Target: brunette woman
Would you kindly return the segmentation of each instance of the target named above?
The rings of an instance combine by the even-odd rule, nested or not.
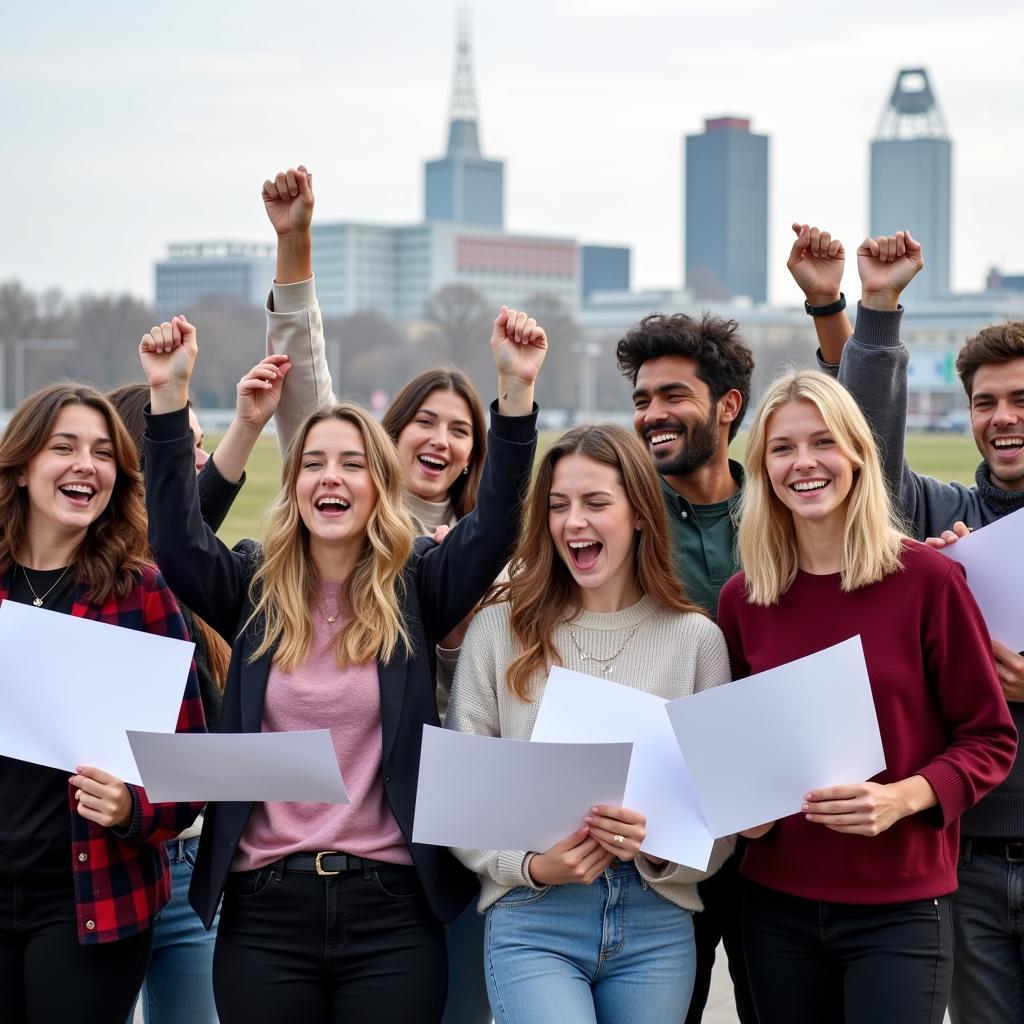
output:
[[[530,738],[549,668],[558,664],[583,673],[599,671],[616,682],[672,699],[728,681],[727,651],[719,629],[684,594],[669,565],[664,504],[650,458],[633,432],[614,426],[589,426],[570,430],[545,453],[530,493],[523,533],[510,567],[510,579],[470,625],[459,661],[445,727],[520,740]],[[649,1024],[673,1024],[684,1018],[696,973],[692,912],[701,909],[695,883],[708,875],[644,853],[645,819],[637,811],[618,807],[598,807],[564,840],[547,851],[455,851],[460,860],[479,874],[482,888],[479,907],[487,913],[485,958],[491,1007],[496,1021],[526,1024],[643,1021]],[[715,870],[733,847],[730,839],[716,844],[709,870]]]
[[[140,347],[153,406],[145,444],[151,544],[184,600],[234,645],[222,715],[222,730],[239,731],[330,727],[352,802],[342,806],[268,803],[210,805],[192,885],[192,903],[208,923],[225,892],[213,971],[218,1009],[223,1024],[287,1019],[439,1021],[445,998],[446,969],[442,921],[451,920],[472,897],[473,884],[445,851],[410,844],[422,724],[438,722],[433,689],[433,647],[476,603],[503,566],[513,542],[535,443],[533,385],[547,346],[543,331],[503,312],[495,322],[491,342],[500,382],[477,509],[439,546],[416,537],[402,502],[402,476],[391,440],[367,412],[354,404],[319,410],[300,426],[286,455],[281,492],[271,509],[264,544],[225,549],[202,521],[197,500],[186,409],[188,382],[196,352],[194,328],[179,320],[183,345],[149,335]]]
[[[73,774],[0,756],[0,880],[0,1017],[17,1022],[73,1021],[123,1024],[145,973],[153,938],[152,919],[169,898],[170,881],[163,842],[189,824],[200,810],[197,804],[151,804],[140,787],[125,784],[98,766],[82,766]],[[54,611],[185,640],[186,627],[163,579],[147,561],[146,524],[136,452],[112,405],[94,388],[58,383],[32,395],[16,410],[0,442],[0,599],[28,603]],[[194,667],[186,680],[177,731],[203,731],[203,714]],[[69,651],[68,672],[74,673],[74,653]]]
[[[960,815],[1007,775],[1016,749],[1016,735],[996,676],[987,631],[958,564],[900,534],[893,521],[873,434],[851,396],[834,379],[818,372],[804,371],[783,376],[769,387],[756,413],[748,442],[739,544],[743,571],[728,582],[721,594],[718,620],[728,642],[734,676],[740,677],[784,664],[859,635],[863,644],[886,762],[879,776],[808,793],[800,813],[751,831],[742,869],[751,882],[745,894],[744,941],[755,1003],[761,1024],[813,1022],[940,1024],[949,992],[953,953],[949,895],[955,888]]]

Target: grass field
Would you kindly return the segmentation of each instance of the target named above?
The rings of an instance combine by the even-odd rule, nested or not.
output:
[[[220,532],[222,539],[231,545],[243,537],[259,538],[261,532],[260,518],[280,485],[280,461],[276,441],[271,435],[265,435],[259,441],[249,464],[246,483]],[[920,434],[907,436],[907,453],[910,463],[916,471],[945,480],[972,482],[979,456],[972,440],[967,436],[944,434]],[[732,456],[741,460],[746,436],[741,434],[732,445]],[[541,436],[542,446],[554,439],[555,434],[548,433]],[[211,451],[215,446],[216,438],[211,438]]]

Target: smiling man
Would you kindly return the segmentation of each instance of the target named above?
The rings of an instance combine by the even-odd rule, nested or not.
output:
[[[715,617],[720,589],[737,570],[734,514],[743,483],[743,466],[729,458],[728,449],[750,400],[753,354],[737,333],[737,322],[705,314],[699,319],[682,314],[646,316],[619,341],[616,352],[619,369],[633,383],[634,427],[649,451],[659,475],[666,505],[675,569],[688,595]],[[728,955],[738,1015],[742,1024],[757,1024],[746,975],[740,933],[739,852],[698,888],[705,910],[694,917],[697,962],[695,984],[686,1023],[700,1022],[708,994],[717,945],[723,940]]]
[[[661,480],[668,513],[675,568],[689,595],[715,617],[720,588],[736,570],[733,513],[743,483],[742,465],[729,459],[728,450],[749,401],[754,357],[738,335],[736,322],[705,314],[699,320],[683,314],[667,315],[652,314],[633,327],[617,345],[618,368],[633,382],[634,426],[650,453]]]

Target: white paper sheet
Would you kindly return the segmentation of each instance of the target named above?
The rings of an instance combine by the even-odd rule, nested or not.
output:
[[[963,564],[967,573],[967,582],[981,610],[992,638],[1015,652],[1024,650],[1024,518],[1024,509],[1020,509],[974,532],[942,550],[943,554]]]
[[[174,732],[194,650],[193,643],[7,601],[0,604],[0,649],[3,653],[3,668],[0,672],[0,754],[72,772],[81,764],[101,768],[127,783],[142,783],[125,732],[130,729]]]
[[[786,665],[667,704],[667,710],[711,832],[717,838],[798,812],[806,792],[826,786],[866,780],[886,768],[861,640],[859,636]]]
[[[665,707],[667,702],[659,697],[609,680],[554,667],[549,675],[532,735],[534,741],[561,742],[632,742],[634,747],[622,805],[645,814],[647,835],[642,849],[655,856],[702,870],[706,870],[713,843]]]
[[[127,735],[143,778],[147,795],[154,802],[198,801],[293,801],[313,803],[349,803],[329,730],[323,730],[237,734],[165,734],[131,731]]]
[[[580,827],[592,806],[600,804],[622,805],[632,747],[629,743],[553,744],[499,739],[424,726],[413,836],[415,842],[486,850],[497,849],[545,851]]]

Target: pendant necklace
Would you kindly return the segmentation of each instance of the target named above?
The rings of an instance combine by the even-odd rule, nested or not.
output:
[[[71,567],[70,563],[63,571],[57,579],[46,591],[42,596],[38,595],[35,590],[29,577],[27,567],[21,566],[27,584],[33,596],[32,604],[36,607],[42,607],[46,599],[49,595],[63,579]]]
[[[625,638],[613,654],[606,657],[600,657],[592,654],[582,648],[576,634],[573,623],[567,623],[570,637],[580,657],[583,662],[591,661],[599,665],[601,673],[607,677],[613,673],[616,659],[620,656],[626,646],[637,632],[642,623],[638,622],[630,629]]]

